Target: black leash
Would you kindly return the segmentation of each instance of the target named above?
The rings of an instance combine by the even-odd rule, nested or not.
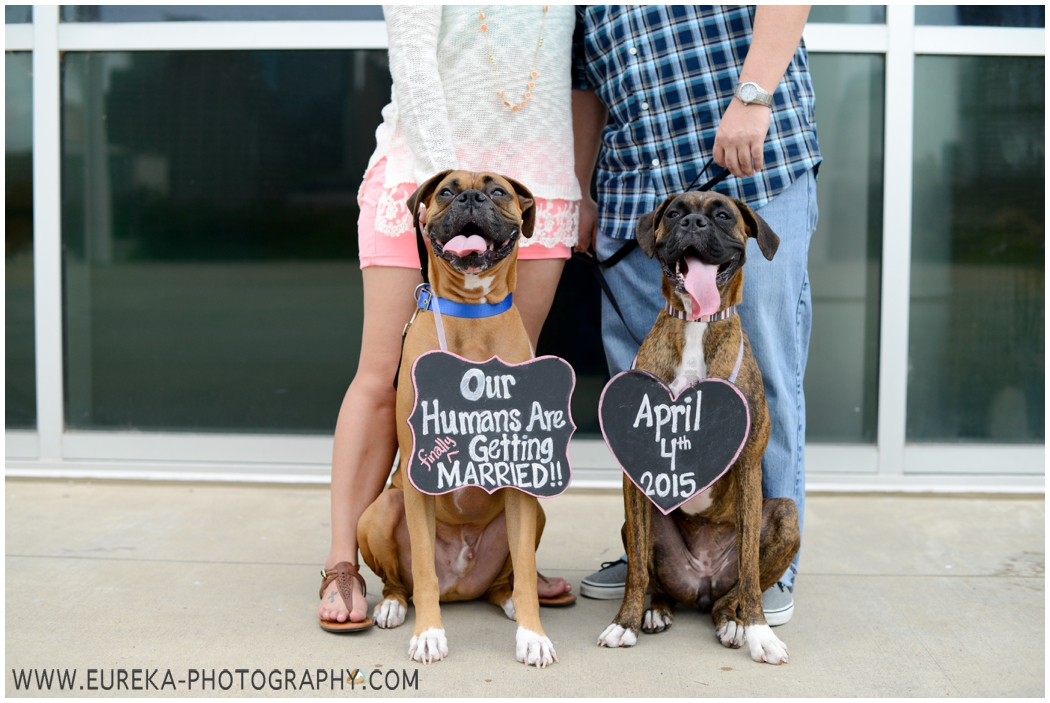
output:
[[[640,347],[642,341],[636,337],[630,328],[602,271],[616,265],[634,250],[638,245],[637,239],[630,239],[606,260],[599,260],[596,255],[592,256],[579,252],[574,252],[573,256],[578,260],[585,262],[592,272],[597,282],[626,328],[633,341]],[[697,189],[702,192],[709,190],[723,181],[730,175],[729,169],[724,169]],[[685,190],[685,192],[691,191],[697,182],[714,162],[713,155]]]

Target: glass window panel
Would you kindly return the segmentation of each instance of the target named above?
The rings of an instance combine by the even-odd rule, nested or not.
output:
[[[885,24],[885,5],[813,5],[808,18],[808,22],[821,23],[876,24]]]
[[[1045,5],[1000,6],[994,5],[980,5],[960,6],[946,5],[926,6],[920,5],[915,7],[915,21],[917,25],[958,26],[1037,27],[1045,27]]]
[[[362,320],[361,279],[356,256],[357,189],[374,145],[373,133],[391,91],[385,51],[120,52],[66,53],[63,58],[63,217],[68,426],[80,429],[330,432],[358,360]]]
[[[813,323],[805,385],[807,405],[807,440],[821,442],[875,442],[877,429],[878,363],[883,187],[884,56],[874,55],[811,53],[811,69],[817,101],[816,114],[823,162],[820,166],[818,192],[819,222],[809,250],[809,271],[813,308]]]
[[[174,21],[284,21],[307,20],[383,20],[382,5],[323,5],[319,6],[301,5],[131,5],[109,6],[83,6],[63,5],[61,11],[61,19],[65,22],[151,22]]]
[[[1044,438],[1045,312],[1044,291],[1045,217],[1044,58],[921,56],[916,58],[913,211],[907,434],[909,441],[1043,442]]]
[[[5,24],[32,23],[32,5],[5,5]]]
[[[5,270],[5,427],[12,429],[36,428],[35,328],[34,323],[32,138],[32,60],[30,52],[7,52],[5,56],[5,203],[6,207],[5,226],[6,265]]]

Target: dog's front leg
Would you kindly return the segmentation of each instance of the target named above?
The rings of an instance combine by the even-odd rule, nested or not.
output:
[[[440,588],[435,565],[436,524],[435,497],[421,493],[407,480],[404,487],[406,515],[409,529],[412,553],[413,599],[415,607],[415,625],[409,648],[409,654],[412,659],[424,663],[442,660],[448,653],[448,645],[441,619],[439,602]]]
[[[744,638],[748,644],[751,656],[755,661],[775,664],[786,663],[788,659],[787,647],[776,636],[766,622],[763,610],[760,577],[760,550],[762,519],[761,451],[745,451],[739,466],[741,473],[736,499],[737,544],[739,561],[739,577],[737,585],[738,608],[744,629]]]
[[[636,644],[643,619],[645,595],[649,582],[649,563],[652,550],[651,539],[651,503],[625,474],[623,491],[625,510],[625,521],[623,536],[628,562],[628,570],[624,596],[618,613],[612,622],[599,636],[597,644],[607,647],[628,647]]]
[[[537,586],[537,569],[535,559],[539,506],[536,498],[515,489],[504,489],[507,533],[514,574],[513,604],[518,625],[516,636],[516,658],[520,662],[539,667],[545,667],[558,660],[552,642],[545,634],[540,622]]]

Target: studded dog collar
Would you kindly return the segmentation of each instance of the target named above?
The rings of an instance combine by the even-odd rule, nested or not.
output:
[[[668,302],[664,309],[667,314],[678,319],[691,322],[714,322],[724,320],[736,314],[736,305],[730,306],[723,310],[710,315],[702,315],[696,320],[692,320],[688,319],[684,311],[676,309]]]

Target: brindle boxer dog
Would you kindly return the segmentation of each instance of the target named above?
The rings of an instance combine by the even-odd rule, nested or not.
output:
[[[405,477],[414,437],[407,421],[416,399],[410,371],[419,355],[440,347],[433,311],[424,311],[411,323],[405,338],[396,399],[396,416],[400,461],[389,488],[364,513],[359,523],[360,550],[366,563],[383,581],[383,599],[373,614],[380,628],[396,627],[404,621],[409,591],[417,612],[408,654],[420,663],[441,660],[449,653],[438,601],[470,600],[483,596],[517,622],[516,659],[543,668],[558,658],[540,623],[535,554],[546,518],[535,497],[507,487],[491,494],[472,486],[436,497],[419,492]],[[522,184],[495,174],[446,170],[427,181],[410,198],[407,205],[431,242],[429,273],[433,293],[441,298],[467,304],[498,303],[515,290],[518,237],[533,235],[536,209],[532,195]],[[533,358],[531,345],[516,307],[480,320],[441,315],[448,351],[478,362],[497,356],[507,363],[521,363]],[[566,593],[542,600],[545,605],[565,605],[576,597]]]
[[[663,310],[638,351],[636,367],[660,377],[676,395],[685,387],[705,377],[730,378],[743,345],[743,356],[736,382],[750,404],[751,431],[736,462],[714,485],[665,517],[628,478],[624,477],[625,522],[622,533],[629,564],[624,598],[619,612],[599,638],[600,646],[634,646],[639,630],[654,634],[671,626],[676,602],[687,603],[712,612],[717,637],[724,646],[737,648],[747,641],[753,660],[777,664],[788,661],[787,649],[765,622],[761,592],[776,583],[793,560],[800,543],[796,505],[788,498],[762,500],[762,457],[769,438],[770,424],[761,375],[738,316],[725,310],[742,302],[743,266],[748,238],[753,236],[766,259],[772,259],[780,240],[763,219],[740,201],[712,192],[688,192],[667,198],[656,211],[643,216],[637,226],[637,239],[645,255],[658,258],[663,271],[662,292],[674,314]],[[650,609],[644,609],[646,588],[651,588]]]

